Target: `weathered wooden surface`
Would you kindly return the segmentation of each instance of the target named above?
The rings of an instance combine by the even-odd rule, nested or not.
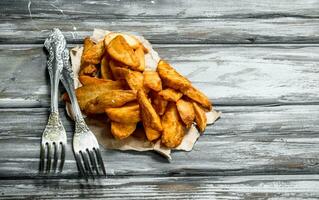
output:
[[[213,126],[208,127],[205,133],[196,144],[195,149],[190,152],[173,152],[173,160],[169,162],[156,153],[148,152],[125,152],[110,150],[101,150],[106,165],[108,175],[158,175],[162,176],[177,175],[233,175],[269,173],[283,174],[306,173],[319,173],[318,165],[319,161],[319,126],[317,122],[319,117],[319,106],[301,106],[278,106],[272,107],[252,106],[216,107],[223,112],[222,118]],[[5,151],[1,152],[0,163],[0,177],[36,177],[38,172],[39,156],[39,144],[41,135],[47,119],[48,110],[43,108],[34,108],[30,109],[1,109],[0,115],[1,121],[0,128],[0,145]],[[67,152],[67,158],[63,176],[72,177],[77,177],[76,167],[70,147]],[[63,121],[69,136],[69,143],[71,145],[72,123],[64,118]],[[66,116],[62,108],[62,115]]]
[[[283,176],[251,176],[201,177],[174,177],[169,178],[157,177],[140,177],[110,178],[103,180],[88,183],[82,180],[74,179],[30,180],[19,180],[18,184],[15,180],[1,180],[0,183],[5,190],[0,194],[0,198],[11,199],[55,199],[59,198],[68,199],[110,199],[114,200],[126,198],[131,200],[150,199],[251,199],[319,199],[319,179],[318,175],[285,175]]]
[[[182,0],[136,0],[101,0],[69,1],[15,0],[11,1],[0,1],[0,70],[0,199],[54,199],[58,198],[73,199],[118,199],[122,198],[133,199],[268,199],[319,199],[319,192],[319,155],[319,95],[319,53],[319,0],[296,1],[292,0],[268,1],[204,0],[198,1]],[[43,41],[54,26],[62,30],[71,46],[81,43],[84,36],[90,35],[94,28],[100,28],[142,34],[153,43],[156,50],[176,68],[209,96],[223,113],[222,117],[214,126],[208,127],[204,135],[200,138],[192,152],[174,152],[170,163],[156,153],[124,152],[103,149],[103,155],[109,178],[87,182],[78,178],[74,159],[70,148],[73,124],[65,115],[63,103],[60,104],[63,123],[68,133],[68,147],[65,169],[62,175],[54,176],[47,180],[38,175],[40,138],[48,117],[49,95],[48,77],[45,68],[46,57],[42,48]]]
[[[244,105],[277,104],[319,104],[319,75],[318,71],[319,51],[319,46],[315,45],[255,45],[253,46],[245,45],[154,45],[155,49],[158,51],[162,58],[167,59],[179,71],[190,79],[197,87],[203,91],[218,105]],[[48,107],[49,103],[48,87],[48,74],[46,71],[46,56],[41,46],[34,46],[18,45],[14,46],[0,45],[0,65],[2,72],[0,75],[1,82],[0,87],[0,107]]]
[[[153,43],[237,43],[319,43],[319,4],[318,0],[309,0],[300,2],[285,0],[279,2],[274,0],[265,2],[249,0],[241,1],[225,1],[221,0],[215,1],[206,0],[198,1],[162,1],[153,0],[149,1],[112,1],[108,0],[104,1],[52,1],[31,0],[29,1],[0,1],[0,11],[3,16],[0,20],[0,44],[21,43],[42,43],[52,27],[59,27],[65,34],[69,42],[78,43],[95,28],[100,28],[121,31],[127,31],[142,34]]]

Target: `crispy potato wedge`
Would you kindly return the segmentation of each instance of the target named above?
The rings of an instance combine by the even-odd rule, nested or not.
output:
[[[137,99],[140,106],[142,119],[146,126],[153,129],[158,131],[162,131],[162,127],[160,118],[152,106],[144,91],[145,90],[140,89],[137,93]]]
[[[127,67],[118,62],[113,60],[112,59],[109,63],[110,69],[112,73],[114,79],[117,80],[125,80],[126,75],[129,73],[129,69],[125,68]]]
[[[176,103],[177,109],[182,120],[188,129],[191,126],[195,118],[195,113],[194,108],[192,102],[189,101],[184,99],[179,99]]]
[[[111,80],[101,79],[89,76],[84,75],[80,75],[82,76],[79,76],[79,81],[80,81],[82,85],[97,84],[110,82],[114,82]]]
[[[118,35],[111,41],[107,47],[107,51],[112,58],[132,68],[138,68],[140,64],[138,59],[135,54],[133,48],[130,47],[122,35]]]
[[[168,101],[170,101],[177,102],[183,95],[183,94],[173,89],[169,88],[165,89],[159,92],[158,94],[163,98]]]
[[[117,139],[121,139],[120,140],[124,139],[128,137],[135,131],[136,127],[136,123],[131,123],[127,124],[115,122],[112,121],[111,124],[111,132],[113,136]]]
[[[161,140],[164,145],[170,148],[174,148],[178,146],[182,141],[183,138],[185,134],[185,128],[181,119],[178,113],[175,103],[171,102],[170,101],[167,108],[165,113],[162,118],[162,122],[163,130]]]
[[[144,71],[145,69],[145,56],[144,51],[141,45],[140,47],[139,47],[135,50],[135,54],[140,63],[138,67],[135,69],[134,70],[140,71]]]
[[[85,61],[84,60],[83,54],[84,56],[90,49],[91,48],[96,44],[89,38],[91,37],[86,37],[83,42],[83,50],[81,59],[81,63],[82,65]]]
[[[191,84],[189,80],[184,77],[180,74],[166,62],[163,60],[162,60],[158,63],[157,70],[157,71],[164,85],[174,89],[178,90],[182,88],[187,88],[191,86]]]
[[[155,110],[160,116],[164,114],[165,112],[166,106],[167,108],[168,101],[164,99],[159,95],[155,92],[151,92],[151,98],[152,102],[151,102],[153,107]]]
[[[108,46],[111,41],[117,36],[120,35],[124,37],[126,41],[129,45],[129,46],[135,50],[139,48],[141,46],[145,53],[148,53],[148,51],[140,41],[133,35],[126,33],[117,33],[111,32],[105,36],[104,41],[105,46]]]
[[[95,65],[91,64],[89,64],[85,63],[84,65],[83,63],[83,68],[82,66],[79,72],[80,77],[82,75],[95,76],[98,71],[97,67]]]
[[[139,105],[137,102],[130,102],[121,107],[117,108],[106,108],[105,111],[108,117],[113,121],[121,123],[136,123],[140,121],[141,120],[140,116],[140,112]]]
[[[99,64],[101,61],[101,59],[104,54],[105,49],[103,40],[101,41],[96,44],[95,44],[89,48],[85,48],[85,52],[83,49],[82,58],[82,63]]]
[[[200,132],[203,133],[207,125],[207,119],[206,114],[204,110],[205,109],[202,109],[200,105],[199,105],[195,102],[193,102],[193,105],[195,113],[195,121]]]
[[[76,89],[75,91],[79,105],[81,110],[84,110],[88,102],[100,95],[111,90],[119,90],[123,87],[123,83],[122,83],[118,81],[108,81],[108,82],[96,84],[93,84],[85,85]],[[69,101],[69,97],[66,95],[63,99],[67,101]]]
[[[162,90],[162,83],[160,78],[157,72],[153,71],[144,71],[143,73],[144,79],[144,83],[143,81],[144,87],[145,87],[153,90],[158,92]]]
[[[127,103],[131,101],[136,100],[136,91],[128,90],[108,90],[103,93],[99,95],[95,98],[90,100],[85,107],[84,110],[87,114],[99,114],[104,113],[106,108],[115,107],[120,107]]]
[[[109,60],[107,56],[108,55],[104,55],[101,61],[100,72],[101,72],[101,76],[103,79],[112,80],[113,78],[111,70],[109,64]]]
[[[126,75],[125,80],[126,78],[127,83],[132,90],[135,90],[144,89],[143,86],[143,80],[144,78],[142,73],[141,72],[129,70],[129,71]]]
[[[212,105],[210,101],[207,96],[200,91],[195,88],[192,85],[192,87],[181,89],[181,92],[185,95],[191,99],[195,101],[201,105],[206,109],[210,111],[212,109]]]
[[[147,138],[149,141],[153,141],[157,139],[161,136],[162,132],[152,129],[146,126],[144,126],[145,133]]]

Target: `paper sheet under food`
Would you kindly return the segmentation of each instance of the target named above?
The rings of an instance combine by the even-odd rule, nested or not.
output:
[[[147,140],[148,139],[142,140],[134,136],[130,136],[127,138],[122,140],[118,140],[113,137],[110,131],[110,126],[107,122],[106,116],[105,119],[99,119],[85,118],[86,122],[90,129],[95,135],[98,141],[104,148],[109,149],[127,150],[142,151],[148,151],[152,150],[159,153],[171,161],[171,149],[167,148],[158,141],[155,144]],[[200,134],[197,130],[194,123],[187,131],[180,145],[173,149],[172,150],[176,150],[191,151]],[[157,52],[154,51],[150,43],[145,39],[141,36],[136,36],[148,50],[150,52],[145,55],[146,70],[156,70],[157,64],[159,62],[160,58]],[[70,51],[72,66],[75,75],[74,80],[75,89],[81,86],[78,77],[78,73],[80,69],[80,64],[83,47],[75,47]],[[95,29],[91,38],[93,41],[97,42],[103,39],[106,34],[110,33],[110,31],[98,29]],[[207,113],[207,125],[211,125],[220,117],[221,113],[217,111],[213,110]],[[73,115],[72,111],[71,106],[68,102],[66,106],[67,114],[73,119]],[[140,129],[135,130],[140,132]]]

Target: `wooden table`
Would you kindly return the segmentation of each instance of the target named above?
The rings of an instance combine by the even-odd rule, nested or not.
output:
[[[118,199],[122,197],[129,199],[212,199],[216,198],[233,199],[319,198],[319,19],[319,0],[294,1],[290,0],[270,1],[203,0],[199,1],[158,0],[138,1],[121,0],[85,1],[66,1],[16,0],[0,2],[0,186],[0,199],[35,199],[50,198],[79,199]],[[38,172],[40,139],[48,117],[49,99],[48,74],[46,70],[46,57],[43,51],[43,41],[54,26],[63,30],[70,47],[81,43],[84,37],[91,34],[93,27],[141,34],[154,44],[155,49],[179,71],[185,75],[214,101],[216,109],[223,112],[222,118],[213,126],[208,127],[204,135],[200,138],[192,152],[173,152],[171,163],[155,153],[122,152],[113,150],[102,150],[108,178],[89,182],[79,179],[70,145],[73,127],[73,123],[66,117],[62,101],[60,105],[64,124],[68,134],[68,150],[63,175],[49,178],[39,177]]]

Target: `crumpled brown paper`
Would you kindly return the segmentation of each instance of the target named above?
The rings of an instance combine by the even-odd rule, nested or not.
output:
[[[171,161],[171,149],[168,148],[162,145],[160,141],[157,141],[155,144],[147,140],[142,140],[139,138],[132,136],[122,140],[118,140],[113,137],[110,131],[110,125],[104,119],[100,120],[88,118],[85,118],[86,122],[90,129],[95,135],[99,143],[104,147],[108,149],[128,150],[141,151],[147,151],[151,150],[155,151],[159,153]],[[191,151],[200,134],[197,130],[194,123],[187,131],[183,139],[181,144],[172,150]],[[136,36],[148,50],[150,52],[145,55],[145,64],[147,70],[156,70],[157,64],[160,59],[159,55],[153,49],[151,45],[144,37],[140,36]],[[71,50],[71,57],[72,67],[75,75],[74,80],[75,89],[81,86],[78,77],[78,73],[80,69],[80,63],[83,47],[76,47]],[[91,38],[93,41],[97,42],[103,39],[110,31],[98,29],[95,29]],[[220,117],[221,113],[217,111],[213,110],[207,113],[207,124],[211,125]],[[73,113],[70,104],[67,103],[66,108],[68,114],[72,119]],[[141,131],[139,128],[135,131]]]

